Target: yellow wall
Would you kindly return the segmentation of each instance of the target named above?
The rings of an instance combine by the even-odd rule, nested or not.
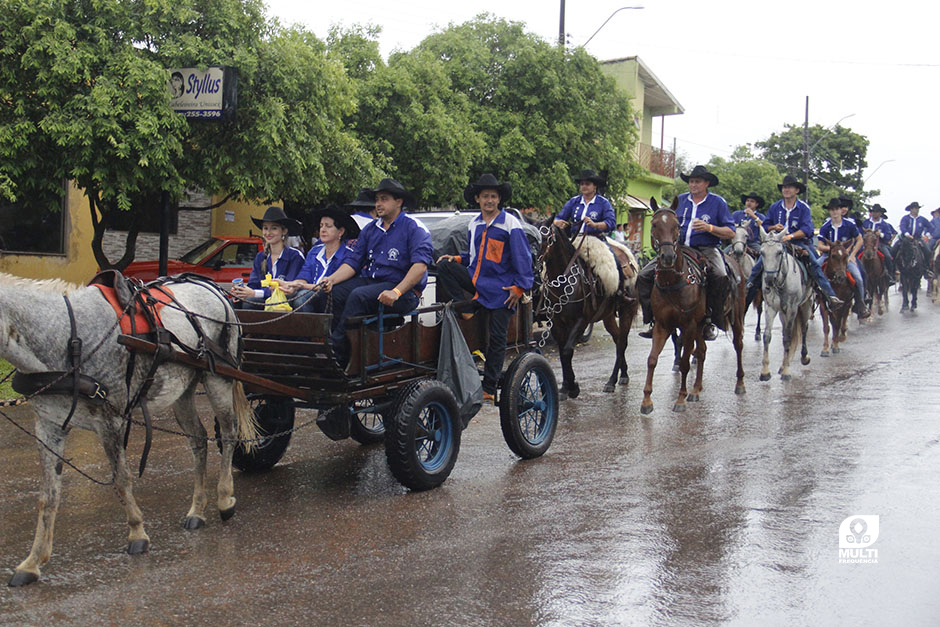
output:
[[[95,274],[97,267],[91,249],[93,230],[87,199],[82,191],[70,182],[66,205],[67,214],[65,226],[65,255],[34,255],[12,254],[0,255],[0,271],[27,278],[41,279],[58,278],[71,282],[82,284],[87,283]]]
[[[255,202],[237,201],[228,201],[223,205],[213,210],[212,225],[211,229],[213,235],[236,237],[248,237],[250,231],[256,236],[261,236],[260,229],[252,222],[251,217],[262,218],[266,208],[271,205],[284,206],[278,202],[260,204]],[[234,213],[234,221],[226,221],[226,211]],[[214,198],[213,203],[219,200]]]

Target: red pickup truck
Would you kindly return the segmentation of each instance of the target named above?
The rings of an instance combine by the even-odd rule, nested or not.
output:
[[[248,280],[256,254],[264,248],[261,238],[249,237],[232,237],[216,236],[207,240],[185,254],[179,259],[168,259],[168,275],[190,272],[205,275],[224,288],[230,288],[232,279],[239,277]],[[138,261],[130,263],[124,271],[124,275],[147,281],[157,278],[159,265],[158,261]]]

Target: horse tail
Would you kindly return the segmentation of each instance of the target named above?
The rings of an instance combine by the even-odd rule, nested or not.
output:
[[[243,450],[247,453],[251,453],[255,447],[259,434],[259,427],[253,410],[245,394],[243,385],[241,381],[233,381],[232,395],[235,418],[236,437],[241,443]]]

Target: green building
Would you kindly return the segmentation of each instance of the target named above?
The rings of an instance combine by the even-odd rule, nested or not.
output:
[[[639,140],[636,146],[636,158],[642,169],[642,174],[628,182],[628,192],[625,198],[613,199],[618,212],[617,223],[628,225],[625,230],[628,240],[635,251],[642,251],[646,254],[652,254],[649,235],[651,213],[649,199],[654,196],[661,203],[663,188],[672,183],[675,177],[675,150],[667,150],[663,147],[665,116],[683,114],[684,108],[638,56],[601,61],[602,71],[612,77],[620,88],[630,97],[635,113],[634,122],[639,132]],[[653,146],[653,117],[661,117],[659,147]]]

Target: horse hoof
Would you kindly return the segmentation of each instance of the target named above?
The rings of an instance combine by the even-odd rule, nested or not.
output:
[[[620,378],[619,383],[621,385],[625,385],[629,384],[630,379],[628,375],[625,375]]]
[[[8,587],[22,587],[37,582],[40,576],[36,573],[17,570],[8,583]]]
[[[832,349],[832,353],[835,354],[841,353],[841,348],[837,347],[833,347]]]
[[[735,394],[738,395],[742,395],[746,393],[745,385],[742,383],[736,385],[735,390]]]
[[[686,400],[688,402],[697,402],[701,399],[700,398],[699,394],[693,393],[687,395]]]
[[[567,391],[563,389],[559,390],[559,400],[562,401],[568,400],[569,396]]]
[[[605,393],[610,393],[614,392],[615,388],[615,385],[609,383],[604,386],[603,391]]]
[[[761,373],[759,377],[760,382],[761,381],[768,381],[772,378],[770,373]]]
[[[643,415],[650,414],[653,410],[653,406],[654,405],[651,404],[647,405],[641,405],[641,414],[645,414]]]
[[[686,405],[683,403],[676,403],[673,408],[673,411],[677,413],[681,413],[686,411]]]
[[[792,379],[792,375],[790,374],[781,374],[781,380],[784,381],[789,381]]]
[[[579,396],[580,392],[580,387],[576,385],[572,388],[569,389],[568,394],[570,399],[575,399]]]
[[[227,521],[233,517],[235,513],[235,506],[233,505],[232,507],[224,510],[219,510],[219,514],[222,521]]]
[[[127,553],[130,555],[139,555],[148,552],[150,547],[150,543],[148,539],[139,539],[129,542],[127,549]]]
[[[681,368],[679,364],[673,364],[672,371],[672,372],[677,373],[681,371]]]
[[[801,359],[801,364],[805,366],[806,365],[808,365],[811,361],[811,359],[807,356],[802,356]]]
[[[189,516],[184,520],[183,524],[183,528],[187,530],[194,530],[202,528],[205,524],[205,520],[198,516]]]
[[[829,357],[830,355],[829,351],[823,350],[820,354],[821,357]]]

